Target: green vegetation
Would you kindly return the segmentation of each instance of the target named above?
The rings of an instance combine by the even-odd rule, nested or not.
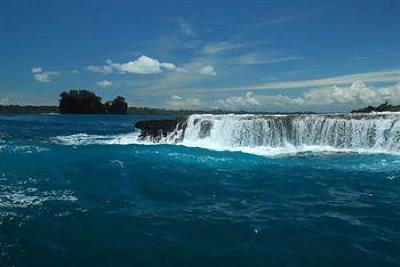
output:
[[[126,114],[128,106],[124,98],[120,96],[116,97],[113,101],[109,101],[104,104],[101,102],[101,98],[94,93],[87,90],[71,90],[68,92],[63,92],[60,94],[59,109],[60,113],[69,114]]]
[[[120,96],[117,96],[113,101],[109,101],[104,104],[104,111],[105,113],[116,114],[126,114],[128,110],[128,106],[124,98]]]

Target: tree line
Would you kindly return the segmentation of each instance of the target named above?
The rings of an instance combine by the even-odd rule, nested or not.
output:
[[[59,103],[59,112],[66,114],[126,114],[128,109],[128,105],[124,97],[118,96],[111,101],[108,101],[102,104],[102,98],[98,96],[94,93],[90,91],[86,90],[69,90],[71,91],[61,93]]]

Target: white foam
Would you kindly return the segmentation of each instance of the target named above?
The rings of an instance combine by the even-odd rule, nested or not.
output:
[[[138,137],[139,133],[135,132],[134,133],[115,135],[94,135],[83,133],[76,134],[63,136],[57,136],[51,139],[51,141],[58,144],[74,146],[89,145],[124,145],[139,144],[143,144],[146,142],[139,142]]]
[[[381,153],[400,154],[400,113],[389,113],[385,114],[346,114],[274,115],[252,115],[248,114],[240,115],[229,114],[225,115],[218,115],[206,114],[189,116],[185,131],[177,130],[168,137],[163,139],[164,142],[177,143],[191,147],[198,147],[221,151],[237,151],[260,155],[269,155],[292,154],[303,152],[323,152],[334,153],[341,152],[364,153]]]
[[[67,190],[40,191],[36,188],[29,187],[25,188],[21,186],[12,186],[2,185],[0,188],[0,208],[4,209],[9,208],[26,208],[41,205],[45,202],[50,201],[70,201],[74,202],[78,200],[71,191]]]
[[[49,149],[44,147],[29,145],[12,145],[6,144],[8,145],[0,145],[0,152],[13,153],[29,154],[34,153],[39,153],[49,151]]]

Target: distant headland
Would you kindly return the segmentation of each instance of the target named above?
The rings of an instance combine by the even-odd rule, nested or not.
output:
[[[372,106],[370,105],[367,107],[351,111],[353,112],[351,113],[362,113],[381,112],[400,112],[400,105],[394,105],[388,104],[387,100],[386,102],[380,105],[376,106]]]

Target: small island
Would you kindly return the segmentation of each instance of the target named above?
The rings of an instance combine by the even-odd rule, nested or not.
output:
[[[128,109],[128,105],[125,100],[122,96],[117,96],[114,100],[105,102],[103,105],[102,98],[98,96],[94,93],[90,91],[86,90],[71,90],[68,92],[62,92],[60,95],[59,105],[59,109],[60,113],[65,114],[126,114]]]

